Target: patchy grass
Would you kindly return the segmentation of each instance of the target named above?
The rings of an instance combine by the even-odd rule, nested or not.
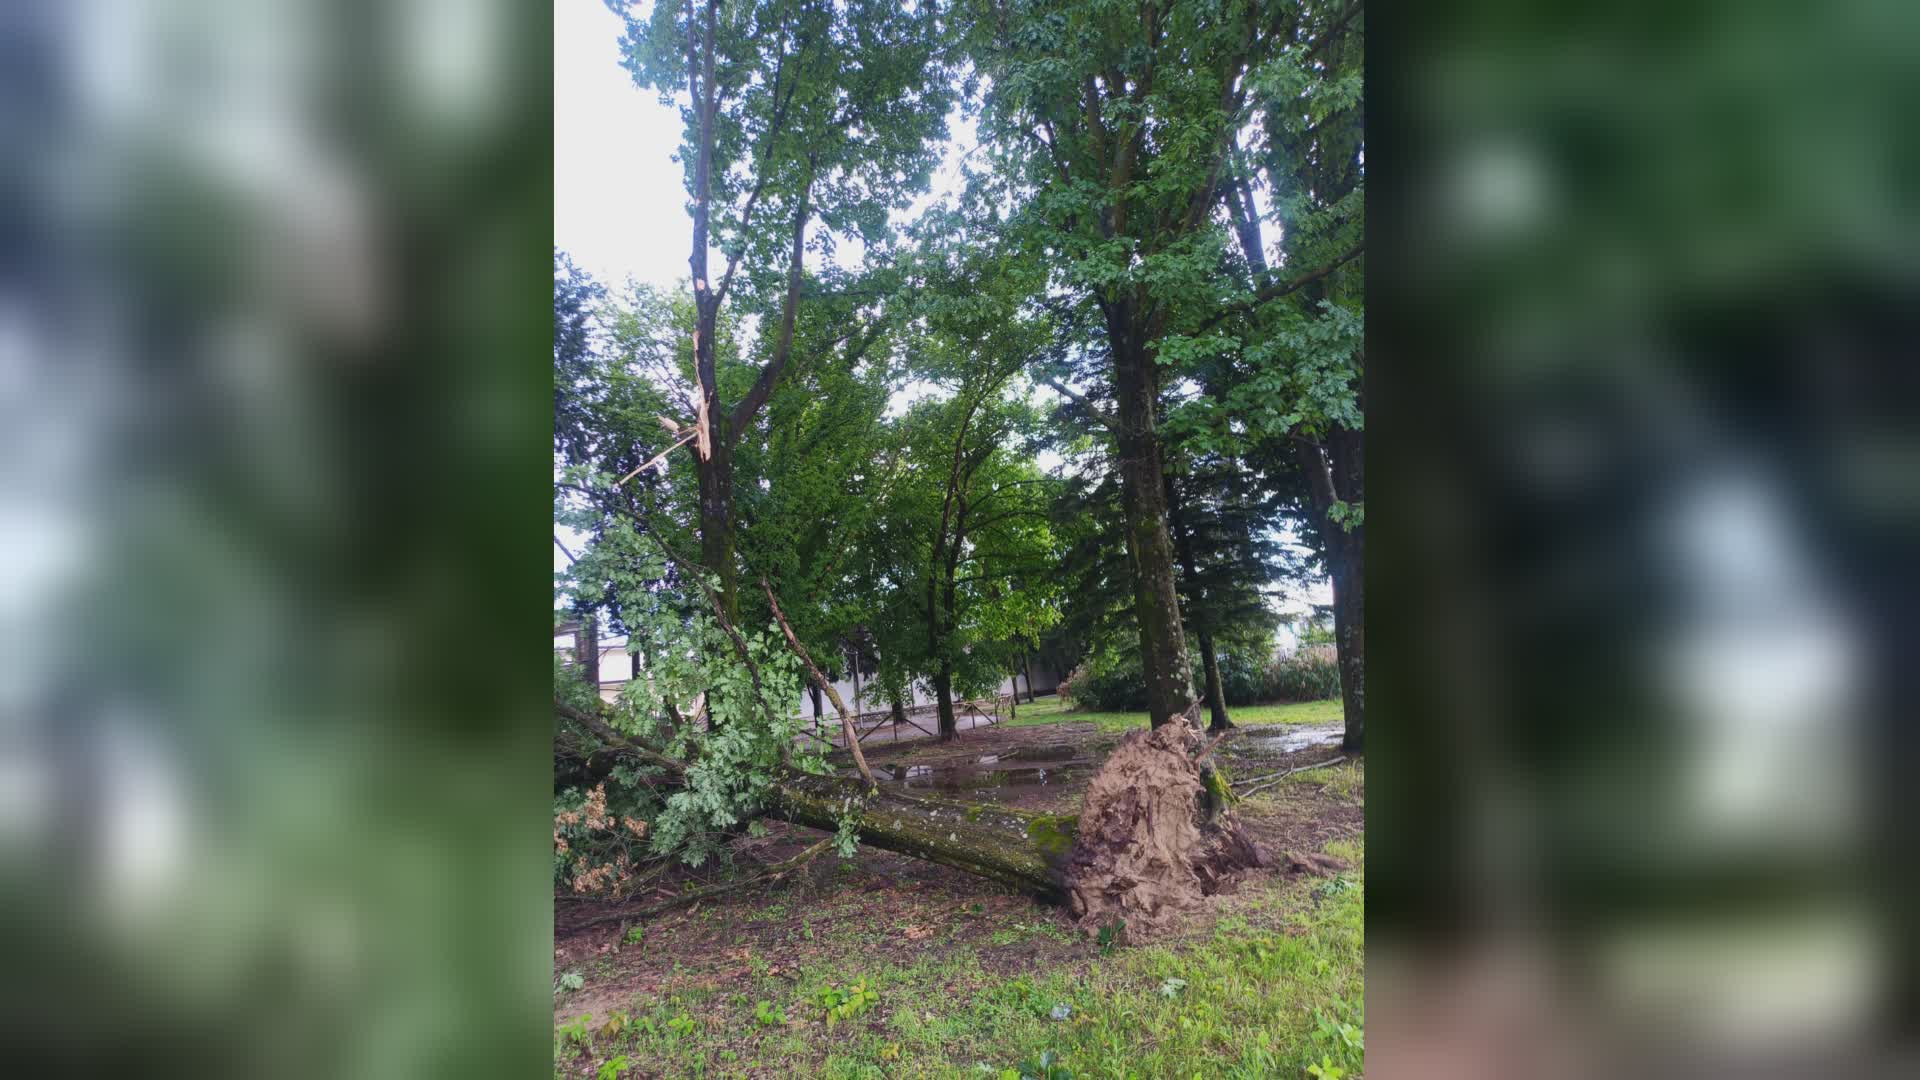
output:
[[[1354,1077],[1363,1067],[1362,919],[1364,762],[1358,760],[1292,775],[1237,805],[1243,821],[1275,856],[1321,850],[1350,866],[1331,878],[1285,869],[1249,877],[1235,894],[1215,898],[1169,939],[1109,946],[1071,925],[1064,915],[986,881],[927,862],[864,848],[850,861],[822,857],[779,885],[744,890],[651,919],[639,932],[616,924],[569,930],[562,925],[590,912],[568,906],[556,914],[555,1077],[608,1080],[660,1077],[964,1077],[989,1080],[1068,1073],[1075,1077]],[[1118,738],[1095,714],[1061,713],[1055,700],[1020,710],[1031,730],[977,729],[956,744],[912,743],[878,750],[879,761],[938,764],[1065,742],[1096,759]],[[1234,777],[1251,777],[1332,756],[1325,746],[1274,756],[1229,738],[1217,750],[1219,764]],[[1040,812],[1073,812],[1084,790],[1084,776],[1055,784],[981,790]],[[817,833],[775,823],[766,836],[745,842],[759,861],[776,861],[813,842]],[[1318,721],[1336,702],[1236,710],[1242,723]],[[1114,714],[1110,724],[1145,728],[1145,714]]]
[[[1011,727],[1026,727],[1062,723],[1093,723],[1103,732],[1124,732],[1148,727],[1148,718],[1145,712],[1130,713],[1066,711],[1062,698],[1050,696],[1029,704],[1020,704],[1017,719],[1004,722]],[[1336,698],[1310,702],[1237,707],[1228,710],[1235,723],[1244,726],[1279,724],[1340,724],[1343,718],[1342,703]]]
[[[1185,941],[1106,949],[1077,941],[1073,955],[1022,962],[1008,951],[1041,950],[1062,931],[1015,908],[982,914],[996,926],[905,963],[854,952],[802,966],[787,978],[764,976],[736,981],[726,990],[691,987],[636,999],[636,1011],[566,1021],[556,1026],[555,1077],[709,1077],[810,1075],[847,1078],[1045,1075],[1042,1059],[1080,1079],[1171,1076],[1262,1077],[1357,1074],[1364,1064],[1362,840],[1335,840],[1325,848],[1354,867],[1336,877],[1276,879],[1247,889],[1210,928]],[[824,934],[860,936],[887,927],[883,913],[868,921],[836,921]]]

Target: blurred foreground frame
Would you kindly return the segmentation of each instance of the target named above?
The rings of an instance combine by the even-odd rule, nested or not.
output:
[[[493,3],[39,3],[0,12],[0,525],[5,659],[0,661],[0,950],[7,958],[0,1021],[8,1075],[530,1076],[547,1067],[547,699],[551,665],[524,630],[547,622],[546,554],[551,163],[551,26],[545,6]]]
[[[1920,8],[1904,3],[1687,4],[1370,4],[1370,179],[1375,182],[1369,322],[1373,771],[1369,807],[1370,1076],[1843,1075],[1912,1067],[1916,999],[1913,566],[1919,505],[1920,137],[1910,113],[1920,94]]]

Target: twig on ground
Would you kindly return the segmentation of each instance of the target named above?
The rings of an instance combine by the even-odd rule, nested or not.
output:
[[[1244,798],[1259,790],[1272,786],[1288,776],[1297,773],[1339,764],[1346,760],[1344,755],[1319,763],[1295,767],[1272,774],[1243,781],[1236,781],[1233,786],[1248,784],[1253,785],[1236,793],[1238,798]]]
[[[605,913],[571,924],[570,931],[617,921],[647,919],[688,903],[695,903],[706,898],[750,886],[764,881],[777,880],[814,858],[833,842],[828,838],[818,842],[792,858],[769,866],[756,875],[740,880],[689,891],[645,908]]]

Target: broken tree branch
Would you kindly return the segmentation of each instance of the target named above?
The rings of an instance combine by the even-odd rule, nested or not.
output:
[[[767,579],[762,577],[761,582],[773,613],[791,648],[802,661],[814,683],[822,689],[841,719],[850,752],[859,773],[870,786],[877,786],[859,745],[850,714],[843,700],[823,675],[795,634],[781,610]]]
[[[1365,244],[1356,244],[1344,254],[1323,266],[1259,290],[1248,300],[1223,306],[1190,334],[1198,334],[1210,329],[1228,315],[1241,312],[1249,312],[1268,302],[1288,295],[1331,274],[1342,266],[1361,255]]]
[[[615,482],[614,487],[620,487],[635,476],[656,464],[663,463],[673,450],[678,448],[695,437],[699,433],[697,429],[689,431],[676,442],[654,457],[631,471]]]
[[[1070,389],[1053,377],[1041,378],[1040,382],[1080,405],[1089,416],[1108,428],[1117,432],[1121,429],[1118,420],[1101,410],[1084,396]]]
[[[625,910],[602,914],[571,924],[571,929],[577,930],[614,921],[647,919],[686,904],[767,881],[779,879],[813,859],[832,843],[832,837],[818,842],[792,858],[770,865],[757,874],[740,880],[688,891],[656,904],[636,910]]]
[[[1237,797],[1244,798],[1258,791],[1276,784],[1281,780],[1296,773],[1327,767],[1344,762],[1346,759],[1344,755],[1320,763],[1300,766],[1246,781],[1235,782],[1235,786],[1249,783],[1253,785],[1237,793]]]

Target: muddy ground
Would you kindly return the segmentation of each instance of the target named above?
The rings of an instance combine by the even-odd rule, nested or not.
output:
[[[555,1020],[645,1008],[651,999],[676,991],[747,991],[771,977],[795,980],[800,969],[845,959],[903,964],[961,946],[975,952],[989,976],[1082,966],[1099,951],[1095,941],[1073,927],[1064,914],[985,880],[928,862],[863,847],[851,861],[824,855],[778,883],[756,885],[652,918],[632,942],[627,921],[585,923],[649,905],[694,881],[718,880],[716,874],[677,870],[652,891],[619,904],[560,899],[555,912],[555,972],[579,972],[586,985],[556,998]],[[1041,727],[976,729],[947,744],[916,742],[869,750],[867,759],[880,779],[942,796],[1039,810],[1076,812],[1090,777],[1120,737],[1090,723],[1061,723]],[[1275,857],[1276,867],[1244,882],[1239,892],[1257,893],[1283,885],[1290,874],[1284,854],[1321,851],[1329,842],[1361,835],[1364,798],[1355,772],[1343,783],[1288,782],[1261,792],[1236,807],[1247,827]],[[1236,781],[1338,756],[1336,730],[1252,726],[1229,734],[1213,753]],[[823,837],[815,830],[769,821],[766,835],[739,842],[740,859],[773,862],[798,853]],[[1223,895],[1174,929],[1173,938],[1206,934],[1221,915],[1246,908]]]

